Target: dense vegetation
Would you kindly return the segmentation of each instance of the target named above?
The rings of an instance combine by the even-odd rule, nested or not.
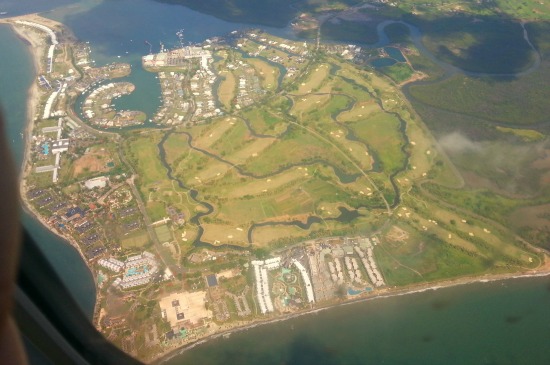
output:
[[[376,30],[376,23],[368,22],[357,22],[351,21],[340,20],[336,21],[330,21],[324,22],[320,32],[323,39],[340,41],[349,43],[366,44],[372,44],[378,42],[378,36]]]
[[[215,1],[193,0],[156,0],[163,2],[183,5],[200,12],[212,15],[221,19],[238,22],[260,24],[277,27],[284,27],[294,18],[304,11],[314,11],[318,10],[340,8],[362,2],[359,0],[340,0],[336,1],[320,0],[264,0],[260,1],[256,0],[225,0]]]

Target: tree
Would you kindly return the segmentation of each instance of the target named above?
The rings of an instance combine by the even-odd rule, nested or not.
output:
[[[345,285],[346,284],[342,284],[338,286],[335,292],[336,296],[340,299],[345,299],[347,295],[347,289]]]

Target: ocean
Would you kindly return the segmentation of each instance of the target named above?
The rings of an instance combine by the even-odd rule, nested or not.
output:
[[[22,163],[24,148],[22,136],[26,121],[26,106],[27,94],[29,87],[34,80],[34,68],[26,46],[6,25],[0,25],[0,44],[4,54],[10,57],[3,56],[0,61],[0,101],[6,121],[8,140],[11,146],[12,155],[19,167]],[[52,233],[25,211],[21,211],[21,221],[47,256],[60,277],[84,312],[88,317],[92,318],[95,302],[95,287],[92,275],[82,260],[78,252],[64,240]]]
[[[337,307],[285,321],[258,327],[231,334],[229,338],[219,338],[200,345],[168,361],[168,365],[198,364],[205,365],[215,364],[264,365],[314,365],[388,364],[392,365],[467,364],[517,365],[524,364],[550,364],[550,352],[548,345],[550,338],[550,278],[523,278],[512,280],[473,284],[377,299]]]
[[[472,284],[388,298],[383,298],[337,307],[285,321],[264,325],[204,343],[169,360],[169,365],[190,364],[462,364],[550,364],[550,277],[513,279],[497,282]],[[134,74],[128,79],[138,86],[135,93],[118,101],[126,108],[138,107],[150,114],[158,107],[158,82],[153,75],[140,70],[140,57],[149,51],[146,40],[157,50],[162,41],[168,48],[178,43],[175,32],[184,28],[185,42],[194,42],[253,25],[229,23],[179,6],[163,4],[150,0],[60,0],[47,2],[36,0],[25,1],[6,0],[2,3],[10,6],[10,15],[36,11],[48,11],[47,16],[67,24],[80,40],[91,42],[93,59],[99,64],[120,61],[132,63]],[[0,43],[3,55],[0,59],[0,102],[6,114],[9,139],[15,159],[21,163],[23,144],[20,134],[25,125],[26,113],[25,107],[28,87],[34,80],[33,67],[24,44],[5,26],[0,26]],[[85,313],[91,316],[95,298],[93,278],[75,250],[23,212],[22,221],[32,233]],[[290,36],[288,29],[268,29],[282,36]]]

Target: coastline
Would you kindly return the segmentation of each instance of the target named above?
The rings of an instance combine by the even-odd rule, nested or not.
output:
[[[264,320],[258,320],[246,323],[238,323],[234,326],[212,334],[189,343],[167,351],[150,361],[163,363],[178,355],[203,343],[222,336],[263,325],[290,320],[294,318],[326,310],[332,308],[377,299],[418,293],[426,291],[471,284],[523,278],[540,277],[550,275],[550,268],[547,261],[537,269],[516,273],[480,276],[471,276],[429,283],[418,284],[397,288],[388,288],[374,294],[365,295],[339,302],[330,302],[317,308],[280,316]],[[45,219],[40,216],[38,212],[34,210],[24,194],[26,190],[24,177],[32,167],[30,163],[30,139],[32,135],[34,117],[38,111],[39,101],[41,94],[38,86],[35,81],[28,90],[27,109],[27,122],[25,128],[25,150],[20,179],[21,197],[24,208],[37,220],[50,231],[60,237],[78,251],[84,262],[92,274],[96,287],[96,298],[94,314],[98,311],[98,302],[97,279],[76,241],[71,237],[66,237],[50,227]],[[11,24],[12,29],[22,38],[30,41],[27,46],[32,56],[36,74],[41,68],[40,57],[42,53],[33,44],[33,40],[25,39],[25,32],[19,32],[17,27]],[[220,329],[225,327],[220,325]],[[39,36],[35,37],[40,40]]]
[[[22,207],[32,218],[36,220],[50,232],[54,234],[63,240],[65,244],[69,245],[77,251],[93,278],[96,291],[93,315],[94,319],[98,308],[98,301],[97,278],[94,272],[88,263],[85,256],[80,247],[74,238],[60,233],[51,227],[45,219],[32,206],[26,196],[27,188],[25,178],[32,167],[32,162],[30,161],[31,151],[31,146],[30,142],[32,138],[34,125],[34,121],[39,112],[39,101],[42,96],[42,94],[37,83],[33,81],[27,93],[26,116],[26,122],[23,135],[24,145],[23,159],[19,171],[19,182],[20,198]],[[25,44],[33,63],[35,79],[43,69],[41,58],[46,51],[46,45],[43,37],[36,33],[15,25],[14,21],[22,19],[32,21],[49,26],[63,27],[63,25],[52,20],[41,17],[38,14],[35,13],[21,16],[1,19],[0,23],[8,24],[12,30]]]
[[[354,299],[348,299],[334,304],[332,303],[312,309],[295,313],[279,316],[271,319],[254,321],[244,325],[237,325],[231,328],[215,333],[168,351],[150,360],[149,363],[162,364],[183,353],[211,340],[238,332],[245,331],[256,327],[285,321],[302,316],[314,314],[334,308],[380,299],[407,295],[473,284],[488,283],[508,280],[525,279],[550,276],[550,266],[548,262],[539,269],[529,270],[524,272],[477,276],[470,276],[436,282],[419,284],[413,284],[405,287],[384,289],[377,293],[359,297]]]

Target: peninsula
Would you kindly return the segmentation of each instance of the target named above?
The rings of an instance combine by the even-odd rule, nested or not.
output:
[[[426,49],[406,37],[374,49],[359,45],[283,39],[256,29],[237,31],[204,42],[143,55],[142,67],[159,78],[161,105],[153,116],[139,110],[118,110],[117,100],[135,92],[130,64],[116,62],[99,66],[94,63],[89,44],[78,41],[64,25],[36,14],[0,20],[9,23],[32,51],[37,77],[29,92],[25,158],[20,188],[25,208],[51,230],[68,240],[79,252],[93,274],[98,288],[94,326],[121,349],[144,361],[152,361],[211,336],[220,336],[245,327],[289,318],[347,302],[470,282],[522,275],[542,275],[549,272],[547,253],[495,218],[481,214],[458,199],[464,187],[463,177],[402,92],[404,85],[435,76],[424,66],[430,62]],[[309,24],[314,20],[304,14],[302,21]],[[355,14],[347,10],[333,17]]]

